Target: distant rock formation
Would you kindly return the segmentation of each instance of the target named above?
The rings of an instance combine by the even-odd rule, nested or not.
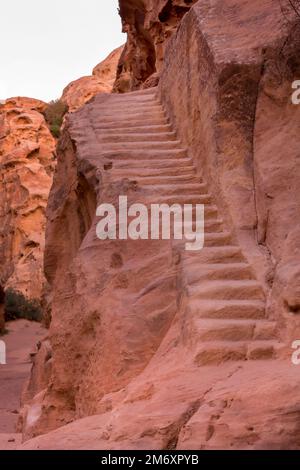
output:
[[[116,78],[117,68],[124,46],[121,46],[113,51],[108,57],[94,68],[93,75],[80,78],[70,83],[64,90],[61,98],[68,106],[70,112],[74,112],[97,94],[103,92],[111,92]]]
[[[45,278],[43,272],[43,256],[45,241],[45,212],[55,166],[55,140],[52,136],[42,114],[47,104],[35,99],[17,97],[6,100],[0,107],[0,233],[0,282],[2,287],[9,288],[22,292],[27,298],[40,299]]]
[[[52,181],[55,164],[56,141],[49,131],[43,115],[48,104],[41,101],[24,97],[17,97],[4,100],[0,106],[0,165],[1,169],[0,180],[0,235],[1,239],[0,250],[0,282],[3,287],[19,290],[28,297],[40,299],[42,294],[44,281],[43,268],[43,256],[45,240],[45,210]],[[72,83],[64,90],[62,98],[69,106],[69,111],[73,112],[87,101],[100,92],[110,92],[115,81],[117,66],[124,46],[113,51],[103,62],[96,66],[91,77],[84,77]]]

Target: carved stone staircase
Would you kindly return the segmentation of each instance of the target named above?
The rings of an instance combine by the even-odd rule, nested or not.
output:
[[[189,252],[184,250],[184,241],[174,243],[181,254],[181,267],[188,300],[188,307],[193,320],[193,335],[198,339],[196,360],[198,365],[220,364],[225,361],[239,361],[275,358],[279,345],[276,332],[276,324],[266,318],[264,292],[232,234],[224,229],[222,220],[204,181],[196,173],[196,169],[187,151],[178,139],[157,97],[156,88],[148,90],[120,95],[111,95],[103,107],[103,113],[93,117],[94,128],[107,162],[106,169],[111,171],[112,178],[117,180],[126,178],[137,183],[154,203],[205,204],[205,245],[203,251]]]

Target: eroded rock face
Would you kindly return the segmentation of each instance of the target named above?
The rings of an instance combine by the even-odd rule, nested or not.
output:
[[[268,307],[270,314],[282,323],[282,335],[287,334],[284,325],[293,324],[293,335],[287,337],[288,341],[300,335],[298,318],[291,313],[297,310],[298,275],[294,267],[300,253],[295,241],[299,230],[300,199],[297,187],[300,176],[298,160],[298,126],[300,108],[292,104],[292,84],[300,74],[299,61],[300,31],[295,14],[291,8],[282,10],[277,2],[269,0],[251,2],[229,0],[212,4],[205,1],[199,2],[183,20],[176,38],[172,39],[166,58],[161,80],[160,91],[168,113],[178,125],[179,134],[192,153],[200,171],[205,175],[229,225],[236,228],[239,239],[259,278],[268,293]],[[268,23],[268,34],[263,30]]]
[[[46,104],[37,100],[26,98],[11,98],[0,106],[0,205],[1,209],[0,218],[1,233],[0,256],[1,261],[0,272],[1,285],[6,288],[10,288],[20,291],[29,298],[40,299],[45,278],[43,272],[43,256],[45,241],[45,209],[52,182],[52,178],[55,165],[55,141],[50,132],[41,113],[45,108]]]
[[[103,92],[111,92],[116,78],[117,67],[124,47],[123,45],[115,50],[103,61],[94,68],[92,76],[83,77],[69,84],[65,89],[61,98],[68,106],[71,113],[82,106],[97,94]]]
[[[118,92],[126,92],[135,90],[141,88],[144,82],[155,73],[156,75],[155,81],[152,85],[157,84],[158,74],[162,69],[165,50],[169,39],[177,29],[183,16],[187,13],[196,0],[119,0],[120,10],[120,14],[123,26],[123,31],[127,33],[128,37],[126,45],[119,64],[116,83],[113,89]]]

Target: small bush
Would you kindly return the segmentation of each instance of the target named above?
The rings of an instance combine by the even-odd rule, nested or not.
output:
[[[54,124],[50,126],[50,130],[53,136],[58,139],[60,137],[61,133],[61,126],[57,125],[58,124]]]
[[[5,294],[5,302],[4,309],[5,321],[10,321],[18,319],[27,319],[27,320],[40,322],[42,319],[42,311],[39,302],[36,300],[31,300],[27,299],[21,292],[15,291],[11,289],[8,289]]]
[[[55,138],[59,138],[64,116],[68,111],[68,106],[61,100],[56,100],[50,102],[45,110],[43,114],[47,123],[52,134]]]

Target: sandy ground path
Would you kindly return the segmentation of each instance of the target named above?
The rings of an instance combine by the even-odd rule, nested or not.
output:
[[[6,365],[0,365],[0,450],[11,449],[15,448],[20,442],[21,438],[20,434],[15,434],[15,428],[18,418],[18,413],[20,405],[20,399],[23,387],[31,369],[30,352],[34,350],[36,343],[46,335],[47,331],[38,323],[23,320],[6,323],[8,334],[0,338],[6,345]]]

